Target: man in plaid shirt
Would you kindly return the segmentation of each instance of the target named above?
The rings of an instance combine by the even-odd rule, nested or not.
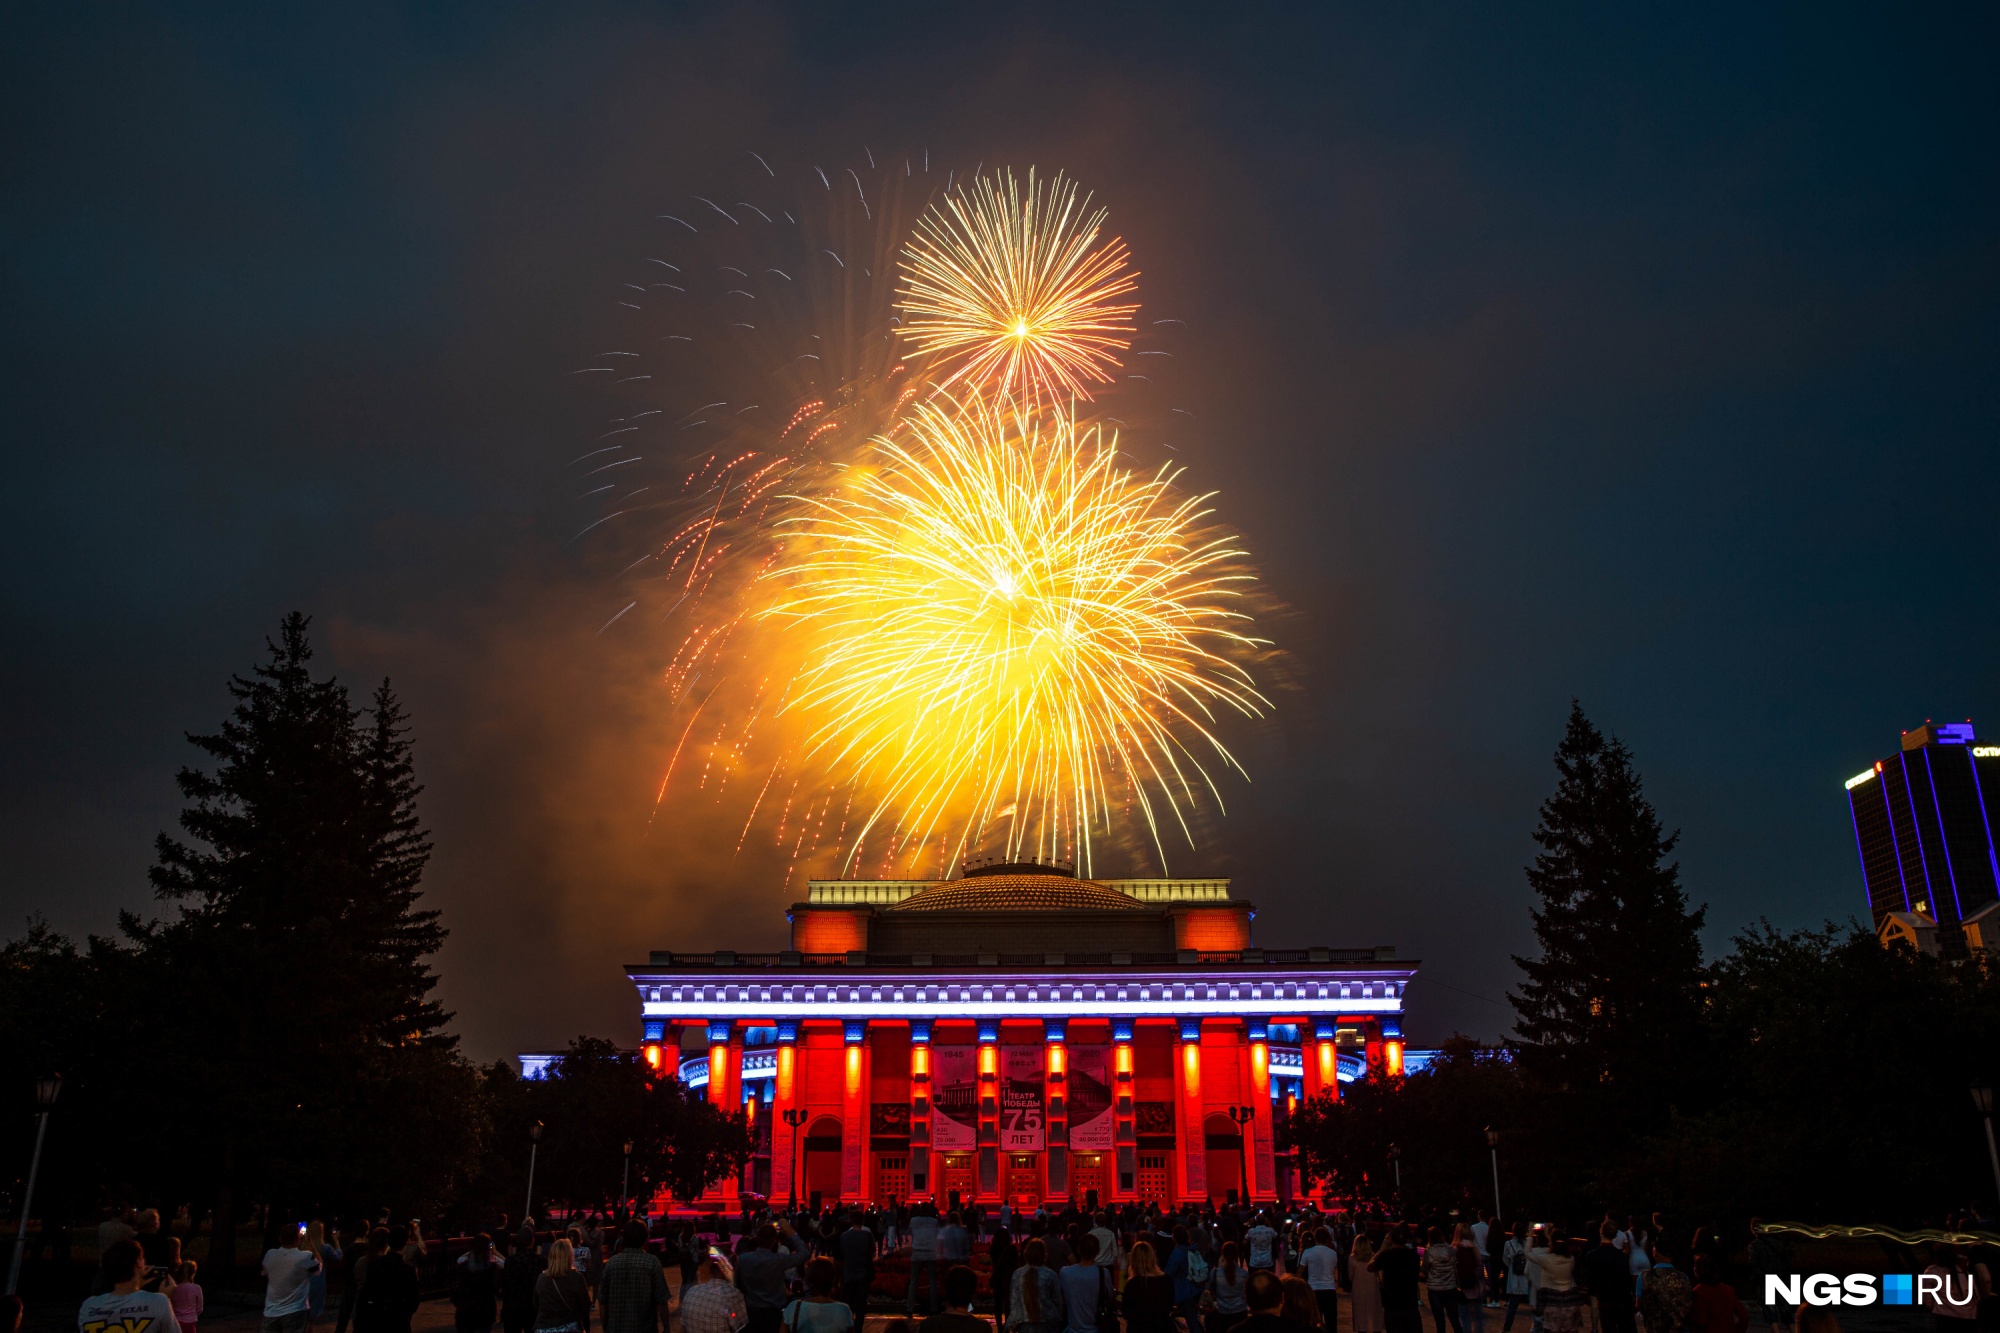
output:
[[[713,1258],[704,1258],[697,1269],[695,1285],[683,1290],[679,1308],[682,1333],[741,1333],[748,1321],[743,1293],[722,1272]]]
[[[648,1250],[645,1224],[635,1220],[625,1226],[620,1251],[603,1266],[599,1287],[599,1298],[604,1333],[659,1333],[666,1325],[670,1301],[669,1290],[661,1263]]]

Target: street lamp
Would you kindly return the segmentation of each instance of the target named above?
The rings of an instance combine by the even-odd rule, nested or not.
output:
[[[803,1140],[798,1132],[808,1118],[808,1112],[803,1108],[787,1108],[782,1113],[783,1118],[792,1131],[792,1161],[790,1203],[791,1210],[796,1215],[799,1196],[799,1158]]]
[[[1401,1197],[1400,1162],[1401,1150],[1399,1145],[1391,1143],[1388,1147],[1388,1154],[1391,1160],[1394,1173],[1394,1186],[1397,1200],[1400,1205]]]
[[[1241,1202],[1247,1207],[1250,1202],[1251,1191],[1249,1184],[1249,1142],[1251,1134],[1250,1124],[1254,1117],[1254,1109],[1246,1106],[1233,1106],[1228,1109],[1228,1114],[1239,1130],[1239,1153],[1242,1184]]]
[[[2000,1192],[2000,1147],[1996,1147],[1993,1117],[1995,1098],[1994,1088],[1989,1084],[1981,1083],[1972,1086],[1970,1092],[1976,1108],[1982,1117],[1989,1150],[1989,1155],[1995,1179],[1996,1192]]]
[[[533,1190],[539,1142],[544,1127],[543,1122],[536,1120],[530,1128],[531,1148],[531,1156],[527,1187],[527,1200],[524,1206],[524,1221],[531,1218]]]
[[[47,1123],[61,1088],[61,1074],[52,1074],[37,1081],[37,1101],[40,1112],[30,1171],[23,1199],[20,1219],[6,1287],[6,1295],[15,1295],[24,1259],[25,1240]]]
[[[1497,1146],[1500,1140],[1500,1132],[1492,1126],[1487,1126],[1484,1131],[1491,1155],[1495,1202],[1495,1217],[1497,1225],[1503,1216],[1497,1164]]]
[[[631,1158],[634,1147],[634,1141],[628,1138],[623,1144],[623,1154],[624,1158],[623,1171],[621,1178],[621,1202],[628,1207],[631,1201],[631,1197],[629,1189],[629,1175]]]

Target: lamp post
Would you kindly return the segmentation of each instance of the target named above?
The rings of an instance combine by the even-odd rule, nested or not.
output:
[[[634,1146],[634,1140],[628,1139],[623,1142],[623,1170],[621,1178],[621,1202],[629,1207],[631,1200],[629,1188],[629,1177],[631,1158]]]
[[[523,1211],[524,1220],[531,1219],[534,1179],[537,1161],[539,1141],[544,1127],[542,1122],[538,1120],[532,1123],[530,1131],[531,1145],[531,1157],[527,1185],[527,1198]]]
[[[1487,1126],[1484,1131],[1491,1155],[1495,1203],[1495,1211],[1496,1225],[1503,1216],[1497,1162],[1497,1146],[1500,1140],[1500,1132],[1492,1126]]]
[[[1996,1192],[2000,1192],[2000,1149],[1996,1144],[1993,1116],[1995,1097],[1994,1089],[1990,1084],[1980,1083],[1972,1086],[1970,1090],[1975,1106],[1982,1117],[1989,1150],[1989,1156],[1995,1179]]]
[[[1249,1171],[1249,1157],[1248,1153],[1251,1130],[1250,1126],[1254,1116],[1253,1108],[1246,1106],[1233,1106],[1228,1109],[1228,1114],[1239,1130],[1239,1154],[1242,1185],[1241,1199],[1246,1208],[1250,1202]]]
[[[61,1074],[54,1074],[37,1080],[37,1100],[40,1114],[29,1175],[23,1199],[20,1219],[6,1286],[6,1295],[15,1295],[24,1259],[26,1234],[44,1139],[49,1116],[60,1092]],[[1989,1142],[1991,1134],[1989,1121]]]
[[[1392,1143],[1388,1147],[1388,1154],[1391,1160],[1394,1173],[1394,1187],[1397,1200],[1399,1205],[1401,1198],[1400,1163],[1401,1150],[1399,1145]]]
[[[799,1196],[799,1160],[802,1143],[801,1137],[798,1132],[808,1118],[808,1112],[803,1108],[787,1108],[782,1113],[784,1120],[792,1130],[792,1161],[790,1203],[791,1210],[796,1214]]]

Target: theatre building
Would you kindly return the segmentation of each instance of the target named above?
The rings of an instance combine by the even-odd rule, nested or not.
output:
[[[815,881],[790,912],[791,948],[777,953],[659,953],[627,970],[643,1005],[647,1059],[662,1068],[672,1061],[719,1106],[748,1108],[759,1150],[741,1177],[719,1186],[709,1203],[730,1207],[743,1189],[780,1201],[1077,1201],[1273,1199],[1299,1191],[1275,1135],[1291,1105],[1373,1068],[1402,1072],[1402,999],[1417,967],[1386,948],[1258,947],[1252,943],[1253,905],[1231,896],[1229,880],[1078,880],[1064,867],[1031,863],[974,865],[950,881]]]

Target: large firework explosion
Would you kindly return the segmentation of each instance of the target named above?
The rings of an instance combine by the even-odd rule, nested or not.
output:
[[[1212,731],[1217,706],[1254,716],[1265,705],[1240,660],[1257,649],[1238,595],[1249,577],[1228,537],[1199,535],[1208,497],[1176,494],[1172,468],[1148,478],[1123,470],[1103,426],[1078,429],[1069,413],[1029,416],[1008,402],[974,394],[914,404],[893,437],[878,438],[854,474],[789,523],[798,546],[769,576],[784,586],[763,613],[805,644],[789,707],[811,724],[803,757],[868,797],[855,845],[880,828],[894,850],[942,843],[947,864],[993,836],[1003,854],[1091,862],[1092,829],[1106,828],[1129,796],[1158,844],[1158,819],[1215,790],[1201,750],[1227,765],[1235,763]]]
[[[1164,827],[1193,840],[1192,819],[1217,792],[1213,769],[1236,764],[1215,734],[1216,710],[1256,715],[1265,705],[1245,667],[1261,650],[1243,611],[1250,580],[1232,540],[1206,531],[1206,501],[1179,494],[1171,468],[1146,478],[1126,471],[1109,426],[1146,415],[1151,379],[1121,368],[1120,354],[1166,356],[1138,326],[1126,250],[1071,182],[999,172],[941,181],[914,160],[879,164],[811,171],[801,192],[780,190],[768,165],[745,185],[662,215],[668,242],[622,299],[643,333],[581,373],[606,377],[632,406],[576,464],[602,514],[579,534],[623,549],[628,599],[611,623],[667,628],[661,683],[676,719],[656,803],[714,802],[745,839],[769,836],[791,861],[838,873],[942,874],[976,851],[1092,860],[1093,848],[1115,841],[1165,866]]]

